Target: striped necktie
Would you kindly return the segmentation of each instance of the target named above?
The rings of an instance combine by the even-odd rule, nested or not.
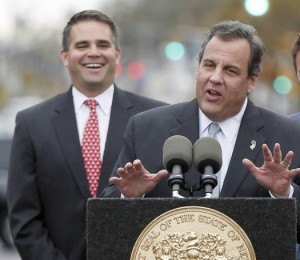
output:
[[[219,125],[220,124],[215,123],[211,123],[208,128],[208,133],[210,137],[215,138],[216,138],[217,133],[221,131],[221,129]]]

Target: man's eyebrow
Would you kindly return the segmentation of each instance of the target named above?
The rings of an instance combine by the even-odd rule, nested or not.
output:
[[[209,61],[213,62],[213,60],[209,58],[204,58],[203,61]]]
[[[87,43],[89,41],[84,40],[80,40],[80,41],[75,42],[75,45]]]
[[[227,68],[231,68],[239,70],[241,70],[240,67],[237,66],[233,64],[228,64],[223,67]]]

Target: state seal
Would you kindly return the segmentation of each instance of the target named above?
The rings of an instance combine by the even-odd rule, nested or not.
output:
[[[144,229],[136,241],[131,254],[130,260],[256,260],[254,249],[248,237],[241,227],[233,220],[224,214],[218,211],[209,208],[196,206],[188,206],[173,209],[162,214],[149,223]]]

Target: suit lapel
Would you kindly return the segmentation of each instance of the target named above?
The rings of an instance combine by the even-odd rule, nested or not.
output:
[[[195,142],[199,137],[199,114],[198,112],[199,110],[196,98],[192,102],[186,103],[188,104],[182,108],[176,116],[177,126],[171,129],[171,135],[182,135],[186,137],[194,144]]]
[[[113,168],[118,157],[123,141],[123,136],[129,119],[132,115],[130,112],[130,108],[134,107],[132,103],[124,92],[116,87],[115,87],[114,91],[114,95],[112,104],[111,113],[108,132],[103,159],[100,181],[100,186],[98,190],[98,196],[105,187],[110,176]]]
[[[183,108],[176,116],[176,121],[177,126],[171,129],[171,135],[181,135],[186,137],[190,140],[193,145],[199,137],[199,108],[196,99],[191,102],[187,103]],[[198,172],[196,171],[195,167],[191,166],[190,170],[185,173],[184,176],[186,183],[186,185],[191,185],[195,184],[199,182],[200,176]],[[196,196],[197,194],[198,193],[193,194]]]
[[[248,174],[251,174],[247,169],[242,163],[242,159],[246,158],[254,162],[261,152],[261,146],[265,141],[265,137],[258,132],[264,125],[264,121],[259,112],[258,108],[249,101],[246,110],[242,119],[236,142],[227,172],[221,192],[220,197],[233,197],[236,192],[239,188]]]
[[[60,146],[64,154],[67,163],[71,171],[74,176],[75,181],[82,193],[86,198],[90,197],[90,193],[87,180],[82,156],[80,143],[78,133],[73,101],[72,93],[71,89],[64,95],[62,95],[59,103],[54,111],[55,115],[53,119],[53,123],[54,129],[57,135]]]

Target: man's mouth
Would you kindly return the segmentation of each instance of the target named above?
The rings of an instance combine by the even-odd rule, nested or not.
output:
[[[103,64],[97,63],[87,63],[89,64],[85,64],[83,65],[87,68],[102,68],[103,66]]]
[[[211,90],[209,90],[207,91],[209,95],[214,96],[221,96],[221,94],[217,91]]]

